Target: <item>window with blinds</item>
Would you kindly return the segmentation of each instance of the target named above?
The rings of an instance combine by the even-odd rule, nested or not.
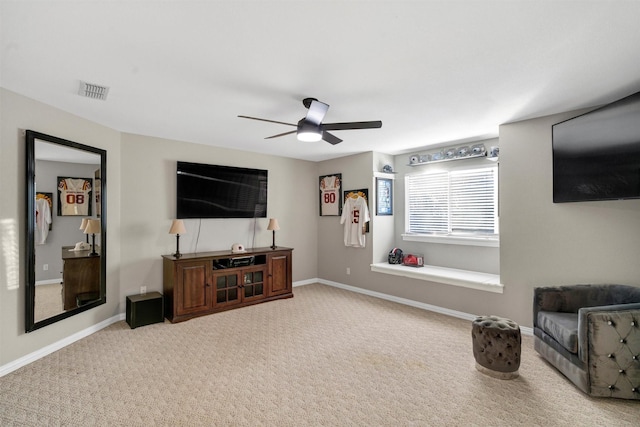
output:
[[[498,234],[498,193],[497,189],[498,177],[498,169],[495,165],[491,167],[436,172],[414,175],[407,175],[405,179],[407,196],[407,232],[419,234],[494,236]]]

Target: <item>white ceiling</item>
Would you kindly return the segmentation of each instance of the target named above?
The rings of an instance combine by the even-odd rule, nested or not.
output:
[[[483,139],[497,136],[499,124],[608,103],[640,90],[640,1],[470,1],[337,1],[315,0],[285,1],[65,1],[1,0],[1,86],[5,88],[120,131],[316,161],[372,150],[392,154],[418,152],[431,145]],[[300,100],[311,96],[331,105],[324,122],[383,120],[382,129],[334,131],[344,141],[334,147],[326,142],[302,143],[292,135],[266,141],[264,137],[294,129],[286,126],[237,118],[239,114],[295,123],[307,113]],[[110,87],[107,101],[101,101],[77,96],[80,80]]]

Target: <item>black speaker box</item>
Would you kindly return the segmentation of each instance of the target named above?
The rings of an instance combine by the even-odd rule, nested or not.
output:
[[[160,323],[164,321],[163,295],[158,292],[151,292],[145,294],[126,296],[126,321],[132,329],[138,327],[156,323]]]

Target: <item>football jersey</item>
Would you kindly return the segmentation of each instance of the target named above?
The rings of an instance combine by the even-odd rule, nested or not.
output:
[[[35,244],[40,245],[45,244],[48,234],[49,230],[49,226],[52,221],[51,211],[50,207],[49,200],[45,198],[40,198],[36,200],[36,216],[35,239]]]
[[[90,204],[91,206],[91,181],[86,179],[78,178],[68,178],[60,180],[58,189],[59,193],[60,215],[91,215]]]
[[[321,198],[321,215],[339,215],[340,199],[340,178],[336,176],[324,176],[320,182]]]
[[[359,196],[355,198],[348,197],[345,203],[342,214],[340,223],[344,225],[344,242],[345,246],[358,247],[365,247],[365,224],[370,221],[369,213],[366,200],[365,198]]]

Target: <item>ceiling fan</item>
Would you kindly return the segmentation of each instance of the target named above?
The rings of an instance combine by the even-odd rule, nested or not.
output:
[[[286,132],[266,137],[265,139],[275,138],[295,133],[297,134],[297,138],[302,141],[316,141],[323,140],[334,145],[343,141],[327,131],[358,129],[382,128],[382,121],[376,121],[353,122],[337,123],[322,123],[329,107],[329,105],[321,102],[314,98],[305,98],[302,103],[308,110],[307,115],[295,124],[241,115],[237,116],[243,118],[281,124],[292,126],[296,126],[296,130]]]

